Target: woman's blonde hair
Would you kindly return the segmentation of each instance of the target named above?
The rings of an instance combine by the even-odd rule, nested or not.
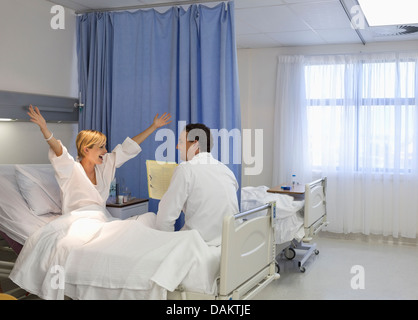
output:
[[[102,145],[106,144],[107,139],[105,135],[101,132],[94,130],[83,130],[78,133],[76,140],[76,144],[78,156],[79,160],[80,160],[85,156],[84,149],[85,147],[90,148],[97,144],[98,145]]]

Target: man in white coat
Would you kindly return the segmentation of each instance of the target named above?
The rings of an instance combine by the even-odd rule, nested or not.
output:
[[[213,158],[210,152],[213,145],[213,140],[209,128],[202,124],[188,124],[180,135],[177,148],[183,161],[175,170],[168,189],[160,201],[156,221],[156,228],[165,231],[174,231],[174,225],[183,210],[185,217],[185,222],[182,230],[197,230],[205,241],[211,245],[220,245],[221,241],[223,218],[228,215],[232,215],[239,212],[237,193],[239,186],[234,174],[227,166]]]

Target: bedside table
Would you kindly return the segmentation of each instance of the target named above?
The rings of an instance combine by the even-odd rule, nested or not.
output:
[[[123,220],[129,218],[133,216],[142,214],[148,212],[148,205],[149,199],[134,199],[122,204],[107,204],[106,207],[109,212],[112,216]]]

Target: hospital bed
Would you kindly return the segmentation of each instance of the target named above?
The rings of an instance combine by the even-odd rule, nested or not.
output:
[[[253,297],[268,285],[272,281],[277,279],[281,276],[275,272],[275,254],[274,235],[275,213],[275,202],[269,203],[233,216],[224,217],[222,238],[220,268],[220,275],[218,279],[219,287],[219,291],[216,295],[200,294],[186,289],[181,285],[174,291],[169,293],[168,298],[173,300],[200,299],[234,299],[249,299]],[[267,209],[267,214],[252,218],[251,216]]]
[[[299,256],[298,265],[301,272],[306,272],[305,264],[313,254],[319,254],[316,243],[311,243],[315,235],[321,230],[328,225],[326,206],[326,198],[327,178],[325,177],[315,181],[305,184],[304,200],[296,200],[292,197],[288,195],[267,192],[268,186],[248,187],[242,188],[241,199],[241,208],[247,210],[260,205],[260,204],[272,201],[276,202],[276,212],[275,235],[277,272],[280,272],[279,259],[279,255],[283,254],[288,260],[292,260]]]
[[[164,292],[157,298],[180,299],[247,299],[251,298],[279,276],[275,271],[275,246],[274,241],[275,203],[272,202],[236,215],[225,217],[223,224],[222,244],[220,248],[212,248],[208,255],[211,259],[207,263],[212,265],[204,268],[206,261],[201,256],[196,266],[201,269],[192,266],[182,282],[174,288],[160,287],[160,283],[155,284],[158,293]],[[50,210],[54,211],[54,203],[58,204],[58,199],[51,199],[51,195],[54,191],[54,177],[51,165],[0,165],[0,183],[2,190],[0,197],[0,232],[18,255],[28,238],[42,227],[52,225],[61,214],[58,212],[44,212]],[[74,263],[66,265],[67,271],[64,295],[76,299],[95,299],[118,298],[139,299],[144,297],[157,297],[150,294],[145,294],[134,288],[122,288],[118,291],[113,288],[106,288],[96,285],[86,278],[80,280],[79,276],[88,277],[89,269],[80,269],[83,259],[91,259],[103,253],[103,246],[97,247],[98,239],[73,250],[79,254],[73,256]],[[115,251],[105,249],[108,260],[117,259],[126,259],[126,263],[117,265],[117,269],[136,263],[131,256],[121,257],[117,247]],[[193,287],[201,278],[205,278],[204,270],[209,269],[217,270],[215,277],[206,277],[209,289],[203,290],[204,285]],[[6,276],[12,267],[9,263],[4,262],[4,273]],[[129,221],[113,221],[109,223],[132,225]],[[171,273],[176,273],[175,267],[168,265],[163,271],[173,269]],[[138,251],[138,243],[127,245]],[[114,273],[108,272],[102,275],[110,278]],[[48,208],[44,209],[39,196]],[[166,238],[174,233],[165,233]],[[32,175],[21,174],[29,171]],[[263,214],[256,216],[261,210]],[[71,277],[77,279],[72,282]],[[163,258],[162,265],[166,262]],[[167,257],[173,259],[177,257]]]

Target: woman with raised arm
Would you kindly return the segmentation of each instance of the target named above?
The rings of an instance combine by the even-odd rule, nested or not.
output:
[[[73,158],[59,140],[56,140],[38,109],[30,106],[28,113],[32,122],[37,124],[50,147],[49,158],[55,171],[55,175],[62,192],[62,214],[38,229],[28,237],[9,277],[14,282],[20,287],[44,299],[64,299],[65,294],[74,299],[111,299],[132,298],[134,291],[140,299],[156,297],[164,298],[166,288],[171,285],[178,286],[195,264],[201,252],[208,249],[196,231],[177,233],[168,233],[147,227],[141,219],[133,220],[120,220],[112,217],[106,209],[106,200],[109,194],[109,188],[115,174],[115,169],[142,151],[139,145],[155,130],[170,123],[170,114],[156,115],[151,126],[133,138],[126,138],[122,144],[117,145],[111,153],[107,153],[105,146],[106,138],[100,131],[84,130],[77,135],[76,143],[78,155],[78,162]],[[177,264],[179,249],[181,254],[183,264]]]
[[[110,185],[115,176],[115,170],[127,161],[140,153],[142,148],[139,145],[157,129],[170,123],[171,114],[164,113],[161,117],[155,115],[152,125],[139,134],[132,138],[127,137],[123,143],[116,146],[112,152],[108,154],[105,146],[107,138],[103,133],[93,130],[83,130],[78,133],[76,140],[76,144],[78,156],[78,161],[74,160],[60,140],[56,139],[53,134],[48,128],[45,120],[37,107],[30,105],[28,115],[30,116],[30,120],[38,125],[46,141],[50,145],[49,158],[55,171],[57,180],[62,192],[62,213],[65,214],[76,210],[85,209],[96,210],[101,208],[103,213],[109,218],[111,218],[106,209],[106,203],[109,193]]]

